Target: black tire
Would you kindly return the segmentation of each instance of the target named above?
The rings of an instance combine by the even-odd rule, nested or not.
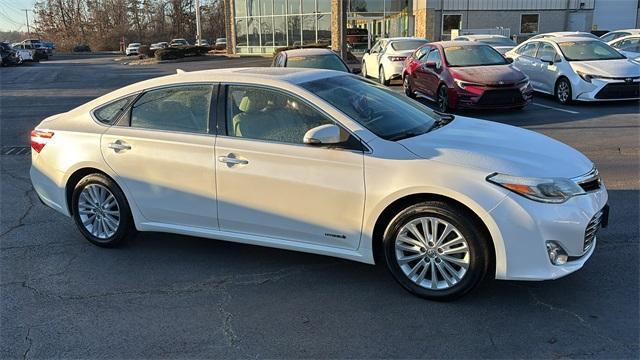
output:
[[[384,66],[380,66],[378,74],[378,77],[379,83],[385,86],[388,86],[390,82],[390,81],[385,78]]]
[[[449,105],[448,96],[448,90],[446,86],[447,85],[442,85],[438,88],[437,99],[436,99],[438,110],[441,112],[449,112],[451,109]]]
[[[366,64],[363,60],[362,67],[362,72],[361,70],[362,75],[364,78],[368,78],[366,67]]]
[[[557,82],[555,88],[554,94],[557,101],[562,104],[567,105],[572,102],[572,91],[571,84],[568,79],[564,78],[560,78]]]
[[[481,229],[481,225],[476,222],[466,209],[441,201],[426,201],[409,206],[397,214],[390,222],[383,237],[384,258],[388,269],[397,282],[414,295],[431,300],[442,301],[448,301],[456,299],[470,292],[480,284],[488,273],[492,254],[488,238]],[[407,277],[401,268],[396,256],[396,247],[397,237],[402,227],[411,221],[423,217],[430,217],[445,221],[454,226],[465,240],[468,246],[468,268],[460,280],[449,288],[437,289],[431,289],[419,285]],[[439,272],[440,276],[444,282],[444,278]]]
[[[101,247],[110,248],[118,246],[135,236],[137,232],[135,228],[130,208],[123,192],[115,182],[104,175],[99,173],[95,173],[86,176],[77,183],[72,194],[72,204],[73,218],[78,228],[85,238],[94,244]],[[87,187],[94,184],[105,188],[114,196],[119,212],[119,222],[115,230],[111,236],[101,238],[91,233],[83,224],[80,213],[79,206],[82,191]]]
[[[404,90],[406,95],[411,98],[414,99],[416,98],[416,95],[412,87],[411,78],[407,73],[403,78],[403,84]]]

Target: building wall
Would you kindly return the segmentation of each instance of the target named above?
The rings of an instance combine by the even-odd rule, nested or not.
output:
[[[635,28],[639,26],[638,18],[639,14],[639,0],[598,0],[595,5],[593,20],[593,26],[599,30],[613,30],[631,28]]]

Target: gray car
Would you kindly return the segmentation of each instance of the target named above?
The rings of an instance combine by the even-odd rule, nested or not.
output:
[[[514,48],[516,44],[513,40],[505,36],[501,35],[489,35],[480,34],[476,35],[466,35],[460,36],[452,40],[455,41],[467,41],[478,42],[483,43],[489,45],[502,54],[504,54],[508,51]]]
[[[535,91],[554,95],[559,102],[565,104],[575,100],[586,101],[631,100],[640,99],[640,64],[626,57],[607,44],[597,39],[581,37],[555,37],[528,40],[504,55],[508,58],[512,59],[516,67],[529,76],[531,84]]]

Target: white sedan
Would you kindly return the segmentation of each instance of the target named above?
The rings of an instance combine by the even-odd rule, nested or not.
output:
[[[514,65],[528,76],[531,84],[535,91],[554,95],[557,101],[563,104],[567,104],[573,101],[596,101],[635,100],[640,99],[640,64],[626,57],[607,44],[597,39],[581,37],[558,37],[554,38],[541,38],[524,42],[514,49],[506,53],[505,57],[513,60]]]
[[[125,52],[126,56],[135,55],[139,55],[139,49],[141,45],[141,43],[130,43],[125,50]]]
[[[473,290],[487,274],[498,279],[536,280],[555,279],[579,270],[595,251],[597,230],[608,220],[607,193],[591,160],[567,145],[528,130],[474,119],[437,114],[422,104],[352,74],[337,71],[284,68],[244,68],[180,73],[127,86],[65,113],[54,115],[41,122],[31,134],[32,162],[30,177],[38,196],[47,205],[74,220],[80,232],[93,244],[105,247],[117,246],[140,231],[161,231],[333,256],[371,264],[382,261],[401,285],[413,293],[429,299],[450,300]]]
[[[608,43],[611,46],[627,57],[636,61],[640,61],[640,33],[635,35],[631,35],[618,38]]]
[[[363,56],[362,65],[362,75],[365,77],[372,77],[377,78],[380,83],[387,86],[391,80],[402,78],[403,69],[405,59],[413,53],[416,49],[429,42],[427,39],[414,38],[410,37],[403,38],[399,37],[397,38],[386,38],[377,40],[374,44],[371,49],[367,50]]]

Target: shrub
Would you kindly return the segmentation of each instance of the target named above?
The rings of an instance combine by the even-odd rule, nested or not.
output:
[[[155,51],[157,50],[151,50],[149,46],[147,45],[141,45],[139,49],[139,54],[141,54],[149,58],[154,57]]]
[[[182,49],[178,48],[173,48],[169,47],[171,48],[160,49],[155,51],[154,57],[158,60],[172,60],[179,59],[184,57],[184,53]]]
[[[182,50],[183,54],[184,57],[199,56],[203,55],[207,53],[209,49],[208,47],[201,46],[183,45],[185,46],[180,46],[175,48]]]
[[[91,52],[89,45],[83,44],[79,44],[73,47],[73,52]]]

